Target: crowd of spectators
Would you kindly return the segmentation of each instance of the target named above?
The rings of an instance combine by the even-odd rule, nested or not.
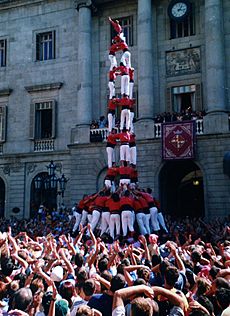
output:
[[[48,212],[42,217],[36,216],[32,219],[20,220],[13,218],[0,220],[0,251],[1,255],[0,286],[0,315],[15,315],[19,316],[34,315],[39,316],[70,315],[79,316],[90,315],[107,316],[130,315],[134,316],[153,315],[226,316],[230,314],[230,218],[215,219],[209,222],[203,219],[186,217],[178,219],[166,215],[168,233],[162,231],[146,236],[137,234],[131,239],[118,239],[111,242],[106,235],[97,238],[97,232],[93,233],[90,226],[81,227],[75,236],[71,235],[72,228],[74,223],[70,213],[66,210],[59,213],[52,214]]]
[[[179,121],[192,120],[202,119],[206,114],[206,112],[204,111],[196,111],[184,110],[186,111],[178,112],[165,112],[158,114],[153,118],[155,124],[156,123],[175,122]],[[97,120],[93,120],[91,123],[90,128],[93,129],[105,128],[108,127],[108,123],[105,117],[106,116],[102,116]],[[116,118],[115,126],[119,128],[120,121]]]
[[[166,112],[159,114],[154,117],[154,122],[157,123],[173,122],[190,120],[194,120],[201,119],[206,115],[205,111],[190,111],[189,109],[181,112]]]

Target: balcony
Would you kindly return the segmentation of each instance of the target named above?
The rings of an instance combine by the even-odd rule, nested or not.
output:
[[[108,133],[109,135],[108,128],[98,128],[96,129],[91,129],[90,132],[90,142],[105,142],[108,135]],[[195,120],[196,126],[196,135],[202,135],[204,134],[203,119],[197,119]],[[154,123],[154,132],[155,138],[161,138],[161,127],[162,123]]]
[[[54,139],[43,139],[41,140],[35,140],[34,143],[34,152],[47,152],[54,151]]]

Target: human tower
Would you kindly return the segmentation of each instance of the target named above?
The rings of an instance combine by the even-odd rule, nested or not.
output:
[[[109,77],[108,126],[109,133],[107,140],[106,148],[108,161],[108,167],[104,182],[104,188],[98,193],[91,195],[85,195],[81,201],[73,209],[76,220],[73,230],[74,233],[78,228],[79,224],[85,226],[87,221],[93,231],[99,227],[99,232],[101,236],[107,232],[113,239],[122,234],[125,237],[134,235],[134,225],[136,220],[139,229],[139,233],[143,235],[149,235],[152,231],[156,232],[160,230],[160,226],[167,232],[164,219],[156,200],[153,198],[150,188],[148,192],[138,189],[138,177],[136,165],[136,146],[133,122],[135,98],[133,100],[134,72],[134,68],[131,67],[131,54],[121,27],[119,21],[108,18],[116,33],[109,49],[109,58],[110,62]],[[115,82],[118,76],[120,76],[121,88],[121,98],[116,98],[115,93]],[[116,110],[119,105],[121,108],[119,132],[115,129],[115,120]],[[119,143],[120,149],[120,164],[116,167],[115,152],[115,146]],[[121,56],[119,66],[115,54],[121,51]]]

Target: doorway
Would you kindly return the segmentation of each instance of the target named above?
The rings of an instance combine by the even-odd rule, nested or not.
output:
[[[171,162],[166,162],[160,172],[159,178],[160,184],[160,196],[162,208],[165,212],[171,215],[182,217],[180,216],[202,217],[205,215],[204,200],[203,177],[202,171],[200,169],[193,161],[169,161]]]

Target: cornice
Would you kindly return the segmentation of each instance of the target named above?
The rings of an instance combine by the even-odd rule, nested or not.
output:
[[[32,5],[40,3],[46,1],[44,0],[0,0],[0,11],[22,6],[28,5]]]
[[[62,82],[54,82],[56,83],[41,84],[37,85],[27,86],[25,88],[28,93],[38,92],[42,91],[53,90],[57,90],[61,88],[63,84]]]

